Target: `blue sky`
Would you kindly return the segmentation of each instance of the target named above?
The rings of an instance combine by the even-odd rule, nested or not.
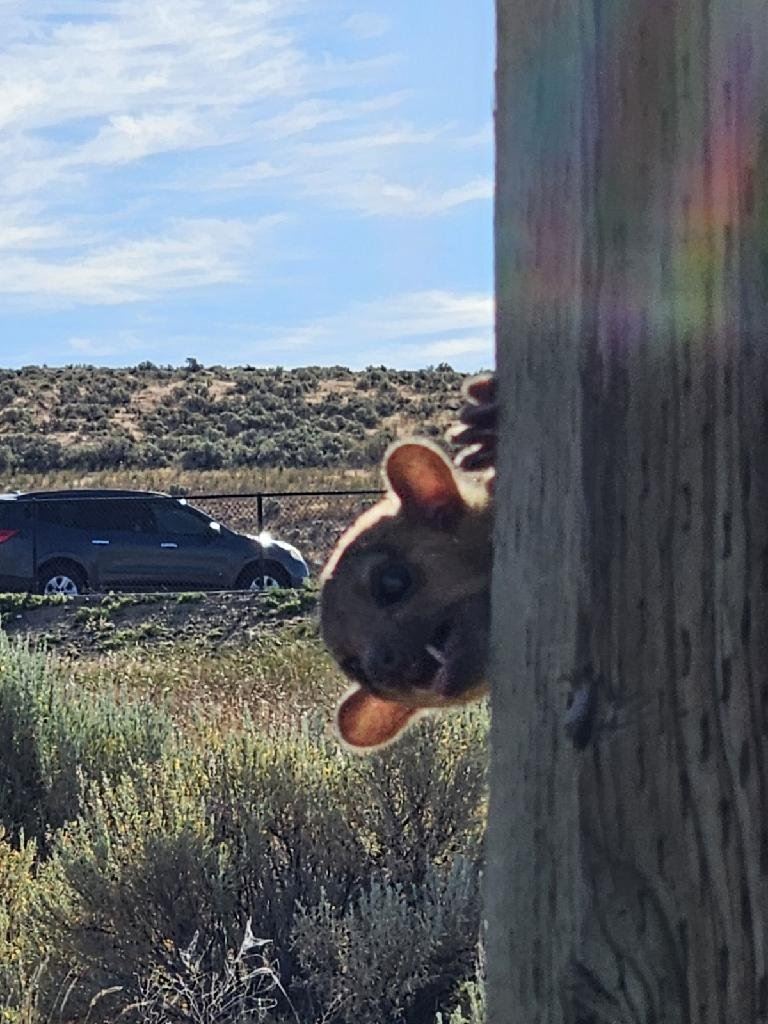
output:
[[[392,366],[417,367],[446,361],[463,370],[492,365],[492,0],[41,0],[0,0],[0,365],[88,363],[126,366],[143,360],[180,365],[190,355],[207,364]]]

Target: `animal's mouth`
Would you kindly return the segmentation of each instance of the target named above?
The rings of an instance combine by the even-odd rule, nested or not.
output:
[[[425,646],[425,650],[431,659],[435,662],[437,667],[444,667],[447,663],[449,659],[446,653],[446,647],[450,638],[452,630],[452,624],[450,620],[445,620],[437,628]]]
[[[448,619],[440,623],[424,646],[424,650],[427,658],[428,674],[417,689],[428,692],[433,696],[443,699],[451,695],[453,679],[454,643],[455,626],[452,620]]]
[[[482,694],[486,689],[486,677],[488,638],[489,604],[488,595],[484,592],[455,606],[439,620],[422,649],[424,676],[413,690],[426,706],[462,703]]]

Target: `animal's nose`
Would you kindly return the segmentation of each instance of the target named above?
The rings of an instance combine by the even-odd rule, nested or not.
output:
[[[386,684],[397,683],[403,667],[403,659],[398,649],[392,644],[383,643],[376,646],[369,654],[367,668],[369,678],[378,682]]]

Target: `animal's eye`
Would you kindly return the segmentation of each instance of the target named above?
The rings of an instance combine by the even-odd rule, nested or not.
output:
[[[404,598],[412,587],[412,577],[409,568],[401,563],[388,563],[376,572],[372,581],[373,598],[379,603],[385,605],[395,604]]]

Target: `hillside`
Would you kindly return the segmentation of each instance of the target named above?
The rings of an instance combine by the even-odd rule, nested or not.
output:
[[[387,442],[411,429],[438,437],[456,409],[462,375],[444,365],[420,371],[397,371],[380,367],[354,373],[342,367],[285,369],[205,367],[190,358],[185,367],[159,367],[150,363],[119,369],[73,366],[63,368],[33,367],[0,370],[0,472],[4,482],[58,472],[68,476],[118,470],[192,472],[250,469],[370,468],[376,465]]]

